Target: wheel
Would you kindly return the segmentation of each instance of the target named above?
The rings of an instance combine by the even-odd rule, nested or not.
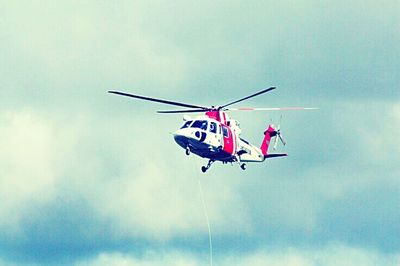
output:
[[[191,152],[189,147],[186,147],[186,148],[185,152],[187,156],[189,156]]]
[[[242,170],[246,170],[246,164],[242,163],[244,164],[240,164],[242,165],[240,166]]]
[[[208,168],[204,166],[203,167],[202,165],[201,170],[204,174],[206,172]]]

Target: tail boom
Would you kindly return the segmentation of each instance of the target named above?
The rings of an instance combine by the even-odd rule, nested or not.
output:
[[[268,149],[270,145],[271,139],[271,138],[276,136],[277,134],[277,132],[275,128],[271,125],[269,125],[267,129],[264,133],[264,138],[263,140],[260,148],[262,153],[264,156],[264,160],[270,158],[280,157],[287,156],[287,154],[268,154]]]

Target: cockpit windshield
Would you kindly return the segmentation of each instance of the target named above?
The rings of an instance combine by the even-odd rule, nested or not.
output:
[[[208,124],[206,120],[196,120],[196,122],[195,120],[191,126],[193,128],[199,128],[205,130],[207,130],[207,124]]]
[[[181,128],[181,129],[188,128],[193,121],[191,119],[190,121],[186,121],[182,127]]]

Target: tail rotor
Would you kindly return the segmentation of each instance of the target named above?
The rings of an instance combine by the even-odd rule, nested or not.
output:
[[[275,139],[273,147],[273,150],[276,150],[278,142],[278,138],[285,147],[286,143],[286,142],[283,137],[281,133],[281,129],[280,126],[282,119],[282,114],[280,117],[280,121],[276,129],[275,130]]]

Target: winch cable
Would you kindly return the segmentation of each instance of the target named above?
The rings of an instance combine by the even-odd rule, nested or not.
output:
[[[211,228],[210,224],[209,219],[207,208],[203,191],[199,169],[197,161],[194,155],[193,157],[192,155],[194,164],[196,166],[195,169],[196,174],[198,183],[199,192],[201,197],[203,209],[203,212],[206,219],[208,229],[209,243],[209,249],[210,265],[212,266],[213,264],[213,256],[212,239]]]

